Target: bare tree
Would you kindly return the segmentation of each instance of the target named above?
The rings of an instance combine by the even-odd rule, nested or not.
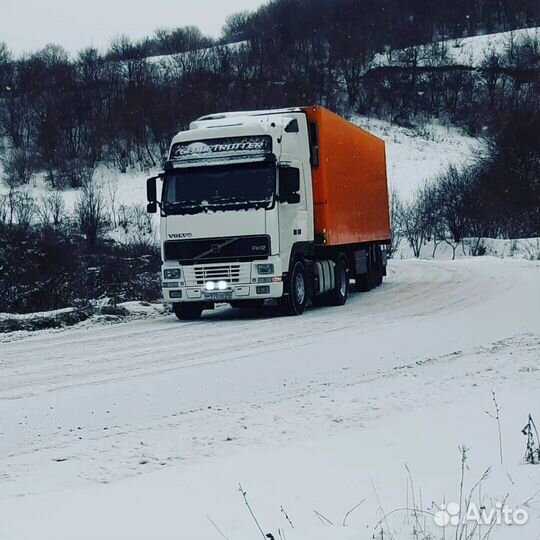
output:
[[[391,242],[387,249],[388,256],[391,257],[395,254],[400,244],[403,237],[403,233],[401,227],[401,223],[403,206],[396,188],[393,185],[390,192],[389,200],[390,206],[389,205],[391,232]]]
[[[28,184],[34,172],[34,165],[30,154],[25,147],[12,148],[2,160],[4,169],[3,176],[4,183],[9,187],[17,187],[26,184]]]
[[[86,237],[88,245],[90,249],[95,249],[98,239],[105,229],[107,224],[107,219],[104,198],[101,190],[93,181],[89,181],[82,189],[76,202],[75,210],[75,214],[80,230]]]
[[[62,223],[65,213],[65,203],[62,194],[59,190],[55,190],[50,193],[42,197],[41,202],[37,210],[40,219],[43,225],[53,224],[56,228]]]
[[[36,211],[36,205],[34,199],[30,193],[23,191],[17,191],[13,199],[12,206],[13,216],[19,227],[25,230],[28,229],[32,222]]]
[[[413,255],[417,258],[420,256],[421,248],[429,237],[430,230],[429,215],[424,196],[422,190],[418,190],[413,200],[408,202],[403,203],[400,213],[400,229],[404,237],[413,251]]]

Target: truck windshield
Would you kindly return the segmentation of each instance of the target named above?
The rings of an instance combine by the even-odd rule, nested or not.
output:
[[[196,213],[211,210],[237,210],[249,208],[267,208],[273,204],[276,180],[276,171],[275,164],[266,162],[241,164],[208,166],[177,169],[167,174],[164,181],[163,196],[163,208],[165,212],[171,214],[182,213]]]

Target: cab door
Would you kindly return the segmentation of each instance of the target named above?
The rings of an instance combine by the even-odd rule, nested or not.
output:
[[[288,270],[291,251],[295,243],[307,241],[308,237],[308,214],[305,185],[306,179],[303,164],[297,161],[285,162],[278,167],[278,208],[280,251],[280,256],[283,262],[283,272]]]

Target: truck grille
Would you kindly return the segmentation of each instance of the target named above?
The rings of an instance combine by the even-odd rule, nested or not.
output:
[[[201,286],[210,281],[225,281],[230,284],[243,283],[249,283],[251,274],[251,265],[248,263],[240,263],[236,264],[224,264],[204,265],[190,266],[184,267],[184,273],[187,286]]]
[[[255,235],[249,236],[179,240],[169,240],[164,243],[164,250],[165,260],[177,260],[184,265],[190,265],[209,262],[232,263],[239,263],[243,261],[249,261],[266,258],[271,252],[269,235]]]

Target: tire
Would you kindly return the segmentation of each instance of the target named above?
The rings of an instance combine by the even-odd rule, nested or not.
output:
[[[301,261],[296,261],[293,266],[290,276],[288,294],[280,299],[280,307],[283,314],[289,316],[297,316],[302,314],[305,310],[307,299],[307,288],[305,266]]]
[[[203,310],[203,305],[198,302],[191,303],[187,302],[182,302],[180,303],[173,303],[173,310],[177,318],[184,321],[191,320],[196,320],[200,318]]]
[[[368,292],[382,283],[382,255],[380,246],[371,246],[368,248],[367,269],[367,273],[358,275],[355,277],[356,289],[362,292]]]
[[[339,257],[336,261],[334,270],[335,274],[335,286],[333,290],[329,291],[328,296],[328,305],[335,306],[340,306],[346,303],[349,293],[349,276],[346,263],[343,257]]]
[[[382,251],[380,246],[376,246],[375,248],[376,254],[376,259],[377,263],[376,268],[377,268],[376,275],[376,286],[380,286],[382,284],[384,271],[382,259]]]
[[[357,274],[355,277],[355,282],[357,290],[361,292],[366,292],[372,289],[374,285],[373,280],[373,252],[370,246],[367,250],[367,272],[363,274]]]
[[[346,303],[349,293],[349,276],[346,263],[344,257],[339,257],[335,263],[335,284],[334,289],[321,295],[315,296],[312,300],[312,304],[315,306],[338,306],[343,305]]]

